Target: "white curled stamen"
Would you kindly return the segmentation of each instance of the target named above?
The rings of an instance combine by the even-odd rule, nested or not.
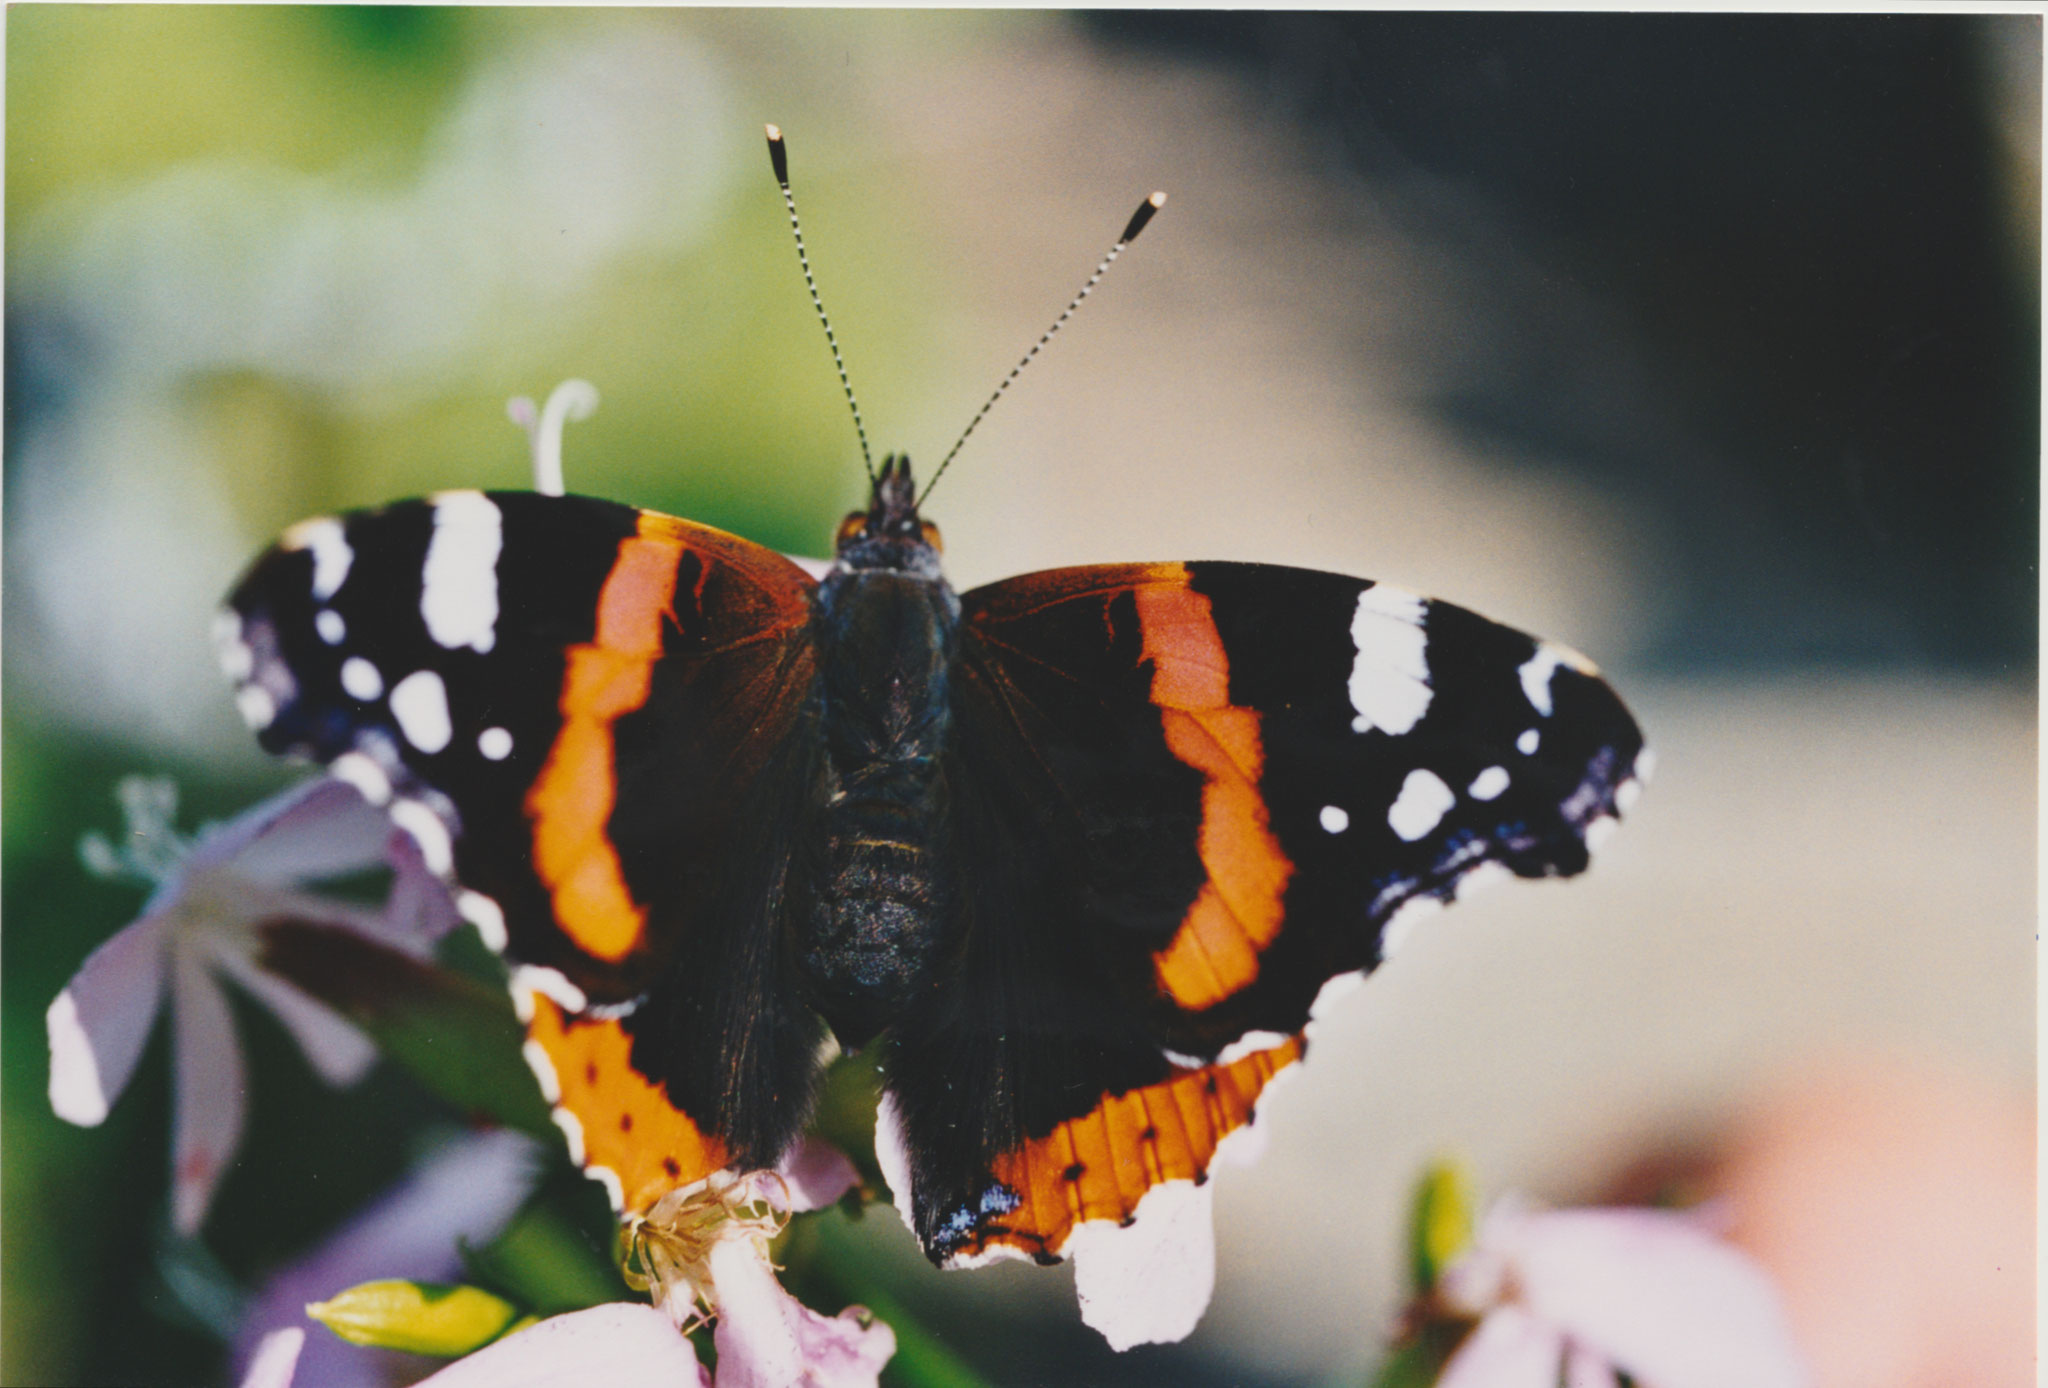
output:
[[[527,433],[531,454],[535,493],[558,497],[566,493],[562,458],[562,438],[567,421],[589,419],[599,404],[600,396],[593,384],[579,378],[572,378],[557,385],[537,414],[531,397],[514,397],[508,404],[508,416]]]

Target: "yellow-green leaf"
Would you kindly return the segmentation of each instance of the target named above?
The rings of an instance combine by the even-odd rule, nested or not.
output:
[[[1461,1164],[1446,1157],[1432,1164],[1418,1184],[1411,1213],[1410,1237],[1411,1271],[1418,1295],[1425,1295],[1433,1289],[1442,1270],[1471,1243],[1474,1220],[1469,1178]]]
[[[473,1286],[386,1280],[359,1284],[324,1302],[308,1304],[305,1313],[351,1343],[443,1357],[462,1356],[500,1337],[522,1319],[521,1309],[500,1297]]]

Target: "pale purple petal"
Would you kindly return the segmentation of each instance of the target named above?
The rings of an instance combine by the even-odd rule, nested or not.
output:
[[[698,1360],[693,1345],[663,1313],[645,1304],[610,1303],[550,1319],[496,1342],[432,1375],[416,1388],[587,1388],[591,1385],[614,1385],[618,1388],[710,1388],[710,1379]]]
[[[389,943],[416,954],[426,954],[428,947],[462,920],[446,883],[426,865],[420,847],[409,833],[395,833],[387,847],[386,858],[394,873],[386,903],[375,932]]]
[[[822,582],[830,573],[836,561],[829,559],[795,555],[783,556],[815,580]]]
[[[539,1173],[541,1150],[532,1139],[507,1129],[461,1136],[434,1151],[405,1177],[308,1254],[276,1272],[265,1282],[246,1315],[235,1348],[236,1363],[250,1362],[263,1328],[302,1322],[304,1306],[365,1281],[392,1277],[431,1282],[457,1279],[462,1270],[457,1241],[480,1247],[495,1238],[523,1203]],[[378,1361],[387,1357],[319,1331],[303,1357],[307,1381],[328,1388],[379,1388],[391,1380]]]
[[[203,833],[193,849],[191,869],[224,866],[252,881],[273,886],[372,869],[383,865],[391,827],[382,812],[369,804],[351,784],[322,777],[302,783]]]
[[[306,1332],[297,1326],[270,1332],[263,1336],[245,1374],[240,1381],[240,1388],[291,1388],[297,1364],[306,1339]]]
[[[787,1191],[792,1212],[800,1213],[824,1208],[833,1204],[859,1181],[858,1172],[846,1156],[830,1143],[811,1135],[804,1135],[787,1151],[776,1169]],[[767,1185],[772,1199],[777,1192],[772,1182]]]
[[[97,947],[46,1011],[46,1024],[51,1054],[49,1098],[56,1115],[78,1125],[93,1126],[105,1120],[109,1107],[130,1080],[151,1031],[161,999],[166,964],[165,918],[149,914],[134,922]]]
[[[261,969],[233,950],[221,950],[214,958],[241,986],[265,1004],[294,1037],[315,1070],[331,1085],[346,1086],[358,1081],[374,1063],[377,1053],[374,1043],[350,1021],[276,975]]]
[[[1562,1336],[1518,1306],[1507,1305],[1490,1312],[1450,1358],[1438,1380],[1436,1388],[1556,1388],[1565,1348]]]
[[[718,1356],[717,1388],[875,1388],[879,1373],[896,1349],[893,1331],[878,1319],[861,1325],[862,1312],[852,1307],[833,1318],[814,1312],[786,1292],[777,1281],[762,1249],[750,1239],[731,1239],[717,1245],[710,1254],[709,1267],[719,1306],[714,1335]]]
[[[184,948],[175,954],[173,982],[174,1054],[174,1119],[172,1185],[173,1224],[180,1233],[193,1234],[202,1224],[219,1179],[239,1146],[244,1118],[244,1069],[226,998],[195,952]]]
[[[1611,1362],[1602,1354],[1583,1345],[1573,1344],[1567,1346],[1565,1361],[1564,1388],[1619,1388],[1619,1374]]]
[[[1715,1388],[1738,1383],[1750,1388],[1802,1388],[1808,1381],[1773,1284],[1756,1264],[1682,1212],[1587,1208],[1531,1214],[1499,1233],[1501,1250],[1514,1265],[1523,1305],[1573,1340],[1599,1352],[1632,1377],[1665,1388]]]

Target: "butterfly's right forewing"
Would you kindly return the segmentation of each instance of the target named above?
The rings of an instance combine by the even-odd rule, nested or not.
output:
[[[628,1206],[732,1161],[772,1162],[804,1113],[820,1026],[799,1001],[778,913],[793,842],[805,820],[815,739],[808,721],[816,669],[809,631],[811,578],[773,552],[707,527],[588,498],[456,491],[375,511],[301,523],[250,569],[221,618],[221,648],[242,709],[268,750],[312,756],[365,790],[456,884],[463,912],[516,961],[515,995],[530,1016],[530,1056],[586,1164],[607,1169]]]

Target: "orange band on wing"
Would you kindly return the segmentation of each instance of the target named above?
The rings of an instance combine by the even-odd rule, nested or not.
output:
[[[1178,760],[1204,773],[1203,812],[1197,848],[1209,878],[1170,943],[1154,955],[1158,985],[1179,1005],[1193,1010],[1210,1006],[1251,983],[1258,974],[1258,954],[1278,933],[1284,914],[1283,895],[1293,867],[1271,831],[1265,803],[1257,788],[1264,763],[1258,712],[1229,704],[1229,665],[1207,597],[1192,589],[1183,571],[1179,582],[1145,584],[1134,589],[1144,656],[1153,662],[1152,702],[1159,705],[1167,746]]]
[[[1007,1244],[1034,1256],[1059,1254],[1076,1224],[1091,1220],[1128,1221],[1146,1192],[1163,1181],[1204,1179],[1221,1139],[1251,1122],[1257,1098],[1275,1074],[1301,1058],[1301,1040],[1293,1037],[1274,1048],[1249,1054],[1229,1064],[1181,1071],[1163,1082],[1105,1098],[1094,1110],[996,1160],[991,1174],[1018,1194],[1021,1203],[983,1233],[979,1246],[965,1250],[970,1256],[991,1244]]]
[[[646,703],[653,665],[661,656],[663,619],[673,620],[673,599],[682,546],[679,523],[665,516],[642,514],[636,536],[623,539],[601,592],[593,642],[570,646],[559,706],[563,722],[542,772],[525,799],[525,810],[532,824],[535,871],[552,896],[556,918],[579,949],[608,963],[624,959],[642,939],[646,909],[634,901],[606,830],[616,799],[613,723]]]
[[[631,1065],[631,1039],[616,1020],[566,1016],[556,1001],[534,992],[528,1037],[548,1057],[559,1092],[556,1109],[573,1115],[580,1130],[582,1166],[603,1169],[617,1177],[621,1214],[643,1214],[667,1192],[701,1179],[728,1164],[724,1147],[668,1101],[664,1089],[645,1080]]]

